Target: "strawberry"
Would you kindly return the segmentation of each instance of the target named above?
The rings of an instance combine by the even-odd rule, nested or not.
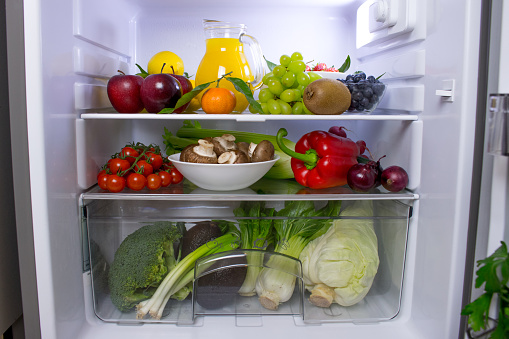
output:
[[[327,67],[325,63],[318,63],[318,64],[314,66],[313,71],[324,71],[328,68]]]
[[[337,71],[339,70],[334,67],[329,67],[331,68],[327,68],[326,71],[329,72],[339,72]]]
[[[308,65],[306,65],[306,67],[305,71],[312,71],[311,67]]]

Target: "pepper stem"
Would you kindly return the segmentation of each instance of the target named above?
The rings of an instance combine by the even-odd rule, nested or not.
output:
[[[283,142],[283,138],[288,135],[287,130],[283,128],[280,128],[277,133],[276,138],[277,143],[282,152],[294,158],[305,162],[306,168],[311,169],[315,167],[319,159],[317,154],[314,149],[310,149],[304,154],[296,152],[288,148]]]

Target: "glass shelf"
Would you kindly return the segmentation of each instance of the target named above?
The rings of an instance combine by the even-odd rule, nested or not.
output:
[[[207,114],[200,112],[194,114],[153,114],[147,113],[131,114],[109,113],[82,113],[81,118],[86,120],[91,119],[122,120],[212,120],[234,120],[240,122],[259,122],[285,120],[296,120],[301,121],[310,120],[314,121],[323,120],[377,120],[412,121],[418,120],[418,115],[401,115],[363,114],[349,114],[347,113],[339,115],[272,115],[245,113],[241,114]]]
[[[263,178],[248,188],[234,191],[213,191],[200,188],[186,180],[177,185],[173,185],[153,191],[146,189],[139,191],[134,191],[127,189],[120,193],[110,193],[96,186],[82,194],[81,200],[160,200],[183,201],[229,201],[233,200],[256,201],[284,201],[307,200],[411,200],[417,200],[420,195],[407,191],[395,193],[389,192],[381,187],[369,193],[362,193],[356,192],[345,186],[316,190],[305,187],[292,180],[279,180]]]

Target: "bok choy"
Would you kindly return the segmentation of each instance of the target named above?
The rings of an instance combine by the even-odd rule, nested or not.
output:
[[[254,202],[246,201],[241,203],[240,207],[236,208],[234,211],[235,216],[242,218],[238,220],[241,235],[240,242],[240,248],[244,249],[265,250],[272,241],[273,220],[272,219],[275,213],[275,208],[265,208],[265,202]],[[255,287],[257,278],[262,268],[263,262],[263,256],[250,251],[247,255],[247,260],[248,266],[245,280],[238,293],[243,296],[252,296],[256,294]]]
[[[341,201],[330,201],[322,208],[317,211],[312,201],[287,201],[284,208],[277,212],[277,217],[274,221],[275,239],[275,252],[281,253],[294,258],[298,258],[301,252],[309,242],[325,233],[329,229],[332,224],[330,217],[338,216],[340,211]],[[292,272],[284,267],[288,261],[283,257],[273,256],[269,261],[269,266],[274,268],[263,268],[258,277],[256,284],[256,290],[259,300],[263,307],[273,310],[277,309],[280,303],[287,301],[291,298],[295,285],[295,276],[286,272]],[[273,269],[278,267],[282,269]]]

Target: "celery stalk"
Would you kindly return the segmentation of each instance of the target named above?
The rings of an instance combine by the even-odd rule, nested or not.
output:
[[[165,129],[164,141],[167,147],[166,153],[169,155],[175,153],[182,149],[182,145],[186,139],[196,140],[207,137],[212,137],[221,136],[224,134],[230,134],[235,136],[237,142],[249,142],[258,143],[263,140],[269,140],[274,146],[275,152],[280,158],[268,172],[264,177],[274,179],[293,179],[294,175],[291,166],[291,157],[282,151],[278,145],[275,136],[250,132],[216,129],[208,129],[202,128],[198,121],[185,120],[183,126],[176,132],[176,136],[173,136]],[[295,142],[283,138],[284,145],[293,150],[295,149]],[[173,148],[178,151],[169,154],[168,151],[172,149],[167,145],[173,145]]]

